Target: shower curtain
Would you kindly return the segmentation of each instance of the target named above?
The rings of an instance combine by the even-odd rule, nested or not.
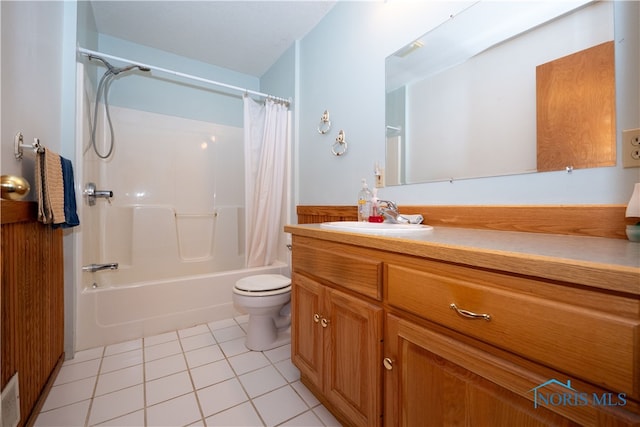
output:
[[[246,232],[246,247],[247,267],[256,267],[270,265],[276,260],[279,237],[281,230],[281,217],[287,168],[287,152],[289,141],[289,120],[290,114],[286,105],[267,99],[262,105],[245,95],[244,102],[245,185]]]

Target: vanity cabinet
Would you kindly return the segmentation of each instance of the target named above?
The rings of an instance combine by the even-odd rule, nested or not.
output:
[[[436,332],[431,328],[420,326],[409,320],[389,314],[386,318],[385,339],[385,365],[384,392],[385,400],[384,415],[384,426],[451,426],[456,425],[542,427],[554,425],[563,426],[578,425],[542,407],[534,409],[531,401],[493,382],[496,378],[506,380],[514,384],[524,384],[529,382],[529,375],[515,365],[444,334]]]
[[[308,226],[288,227],[293,234],[292,360],[300,369],[303,381],[339,419],[349,425],[424,426],[470,425],[475,426],[640,426],[640,270],[632,262],[631,267],[606,266],[550,257],[527,257],[444,244],[331,232]],[[622,246],[621,254],[636,249]]]
[[[621,406],[637,407],[630,399],[638,400],[638,335],[640,331],[637,300],[616,295],[607,295],[563,284],[407,257],[402,264],[393,262],[386,265],[385,298],[390,312],[385,319],[385,426],[434,425],[461,425],[470,420],[473,425],[511,426],[638,425],[640,418]]]
[[[637,373],[640,356],[637,339],[640,329],[638,316],[633,314],[638,308],[638,301],[614,295],[602,294],[557,283],[550,284],[544,281],[425,260],[415,260],[416,266],[389,264],[387,268],[386,299],[390,305],[461,333],[564,372],[574,378],[582,378],[637,399],[640,395],[636,377],[628,374]]]
[[[383,310],[379,302],[365,294],[377,296],[380,290],[382,266],[381,262],[344,253],[333,245],[324,245],[320,242],[321,249],[308,246],[294,238],[292,288],[292,361],[300,370],[302,380],[344,423],[365,426],[381,426],[382,404],[382,372],[380,368],[382,357]],[[315,269],[319,263],[325,268]],[[346,271],[359,274],[351,276]]]

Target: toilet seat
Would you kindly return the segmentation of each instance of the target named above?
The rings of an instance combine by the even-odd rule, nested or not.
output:
[[[290,292],[291,288],[291,279],[285,276],[278,274],[265,274],[261,275],[248,276],[237,281],[234,287],[233,292],[240,295],[251,296],[263,296],[278,295]]]

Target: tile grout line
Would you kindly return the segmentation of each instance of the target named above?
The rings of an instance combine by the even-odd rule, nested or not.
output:
[[[145,427],[148,425],[147,416],[147,392],[146,369],[146,354],[145,337],[142,337],[141,344],[142,342],[142,371],[143,393],[143,422]]]
[[[202,407],[193,378],[191,371],[191,367],[189,365],[183,345],[182,341],[182,337],[180,336],[179,331],[176,331],[176,335],[178,336],[178,342],[180,347],[187,371],[194,395],[198,408],[200,414],[201,420],[205,426],[207,425],[205,416]],[[194,421],[189,424],[190,425],[198,421]],[[207,329],[211,332],[207,324]]]
[[[106,346],[102,346],[102,352],[99,365],[98,370],[96,374],[93,390],[90,399],[89,405],[85,419],[84,426],[89,426],[90,417],[93,406],[95,395],[102,367],[106,350]]]
[[[145,426],[148,426],[147,413],[148,408],[166,403],[174,399],[188,395],[191,392],[188,392],[167,398],[149,405],[146,402],[146,389],[147,387],[146,372],[145,368],[144,378],[145,400]],[[187,361],[185,352],[183,350],[182,344],[178,330],[168,331],[168,333],[174,332],[176,336],[175,340],[180,347],[183,358],[185,361],[185,365],[186,371],[192,381],[191,375],[191,372]],[[162,379],[167,378],[185,371],[177,371],[179,372],[168,373],[151,380],[148,382],[158,381]],[[174,353],[176,354],[162,355],[164,356],[148,361],[151,363],[177,356],[181,353]],[[152,344],[148,346],[150,348],[173,342],[173,339],[168,341]],[[192,383],[192,390],[195,394],[195,388]],[[199,399],[197,402],[200,411]],[[144,365],[146,367],[146,360]],[[196,395],[196,399],[198,399]]]
[[[207,423],[204,411],[195,383],[194,375],[189,365],[183,340],[195,336],[209,334],[213,338],[213,342],[221,351],[224,360],[230,368],[234,376],[229,379],[235,379],[239,384],[244,393],[247,400],[236,405],[225,408],[209,416],[213,416],[241,405],[248,402],[263,425],[268,425],[253,400],[278,390],[288,387],[293,389],[294,395],[300,398],[306,409],[300,413],[293,416],[285,420],[280,421],[277,425],[281,425],[290,421],[306,413],[310,413],[321,422],[322,426],[327,424],[315,413],[314,409],[322,405],[312,406],[293,385],[300,380],[294,379],[290,380],[286,374],[287,370],[286,367],[278,368],[277,364],[284,362],[288,360],[292,363],[290,356],[285,353],[275,353],[271,358],[266,354],[269,350],[260,352],[263,357],[267,359],[268,364],[262,367],[257,368],[241,373],[244,375],[263,369],[269,366],[274,369],[285,381],[283,385],[267,391],[261,394],[251,397],[248,390],[240,379],[240,376],[230,361],[230,357],[238,356],[250,352],[248,350],[229,356],[222,348],[221,344],[233,340],[233,339],[228,339],[220,341],[213,332],[232,327],[237,327],[244,332],[244,337],[238,337],[234,339],[246,339],[246,330],[241,325],[236,318],[233,318],[233,325],[219,328],[213,330],[209,323],[205,323],[206,329],[201,333],[197,333],[182,337],[178,330],[169,331],[175,334],[182,357],[185,363],[185,367],[188,375],[191,386],[191,390],[187,393],[178,396],[174,396],[161,402],[156,402],[154,405],[162,403],[193,392],[197,403],[200,420],[193,420],[190,424],[202,422],[205,427]],[[89,398],[89,404],[85,418],[85,426],[88,426],[93,412],[96,408],[94,406],[98,385],[103,376],[109,373],[102,372],[105,368],[105,359],[109,350],[107,346],[103,346],[100,352],[100,360],[91,395]],[[144,425],[148,427],[147,382],[147,360],[149,356],[147,350],[146,345],[149,337],[143,337],[140,339],[142,354],[143,415]],[[100,423],[111,422],[115,419],[135,413],[137,409],[124,414],[120,414],[111,418],[99,421]],[[108,356],[120,354],[129,351],[135,351],[129,349],[125,351],[123,350]],[[193,348],[188,351],[194,351],[208,346],[204,345],[200,347]],[[163,344],[161,341],[150,346]],[[171,356],[165,356],[153,360],[157,360]],[[113,390],[109,392],[110,394],[119,390]],[[128,367],[122,367],[118,370],[126,369]],[[163,378],[173,374],[163,375]],[[125,386],[123,389],[130,388]]]
[[[275,426],[277,427],[298,417],[305,413],[309,412],[313,414],[323,425],[325,425],[324,421],[323,421],[314,413],[313,408],[303,397],[298,391],[292,384],[298,380],[292,382],[281,372],[276,365],[276,363],[281,362],[287,360],[286,358],[275,362],[271,360],[268,356],[266,356],[273,368],[286,380],[286,385],[271,391],[277,390],[286,386],[290,387],[293,391],[301,400],[305,404],[307,408],[306,410],[289,418],[289,419],[284,420]],[[291,356],[289,354],[289,360],[291,360]]]
[[[145,389],[144,380],[145,376],[144,369],[144,350],[141,349],[143,357],[141,365],[143,373],[143,380],[142,384],[135,384],[118,389],[105,393],[100,396],[95,396],[95,392],[97,389],[97,385],[100,379],[103,362],[105,357],[115,356],[126,353],[136,351],[137,349],[122,351],[108,355],[105,354],[109,345],[103,347],[103,354],[101,358],[99,373],[96,378],[96,383],[94,391],[94,395],[91,399],[91,403],[88,415],[90,419],[90,414],[93,407],[94,398],[104,396],[124,390],[136,387],[138,385],[143,385],[143,410],[145,426],[146,426],[146,414]],[[91,426],[98,426],[124,416],[128,416],[140,410],[135,408],[134,410],[105,419],[96,424],[92,424]],[[103,373],[106,375],[127,369],[138,365],[132,365],[130,366],[120,367],[111,371]],[[142,345],[144,339],[140,338]],[[90,425],[87,420],[86,426]],[[112,344],[113,346],[120,343]]]
[[[207,325],[211,331],[214,340],[219,347],[223,356],[225,361],[230,368],[234,375],[233,379],[234,378],[237,380],[248,399],[248,401],[263,424],[264,427],[266,424],[262,418],[262,417],[253,403],[251,398],[249,394],[240,380],[238,375],[233,366],[229,360],[229,356],[226,354],[221,345],[222,342],[218,341],[210,327]],[[241,403],[225,409],[214,414],[211,414],[211,416],[218,414],[241,405],[246,402],[241,402]],[[236,318],[233,318],[235,325],[240,328],[246,336],[246,331],[242,328]]]
[[[302,412],[280,422],[276,425],[278,426],[290,421],[303,414],[309,412],[315,416],[324,426],[325,424],[313,411],[314,407],[309,404],[292,384],[297,381],[290,381],[275,364],[284,361],[288,358],[274,361],[265,354],[270,349],[265,351],[260,352],[269,362],[269,366],[273,367],[278,374],[284,378],[285,384],[274,389],[253,397],[251,397],[245,388],[244,384],[240,380],[240,375],[237,374],[230,362],[229,364],[236,375],[241,386],[249,398],[249,402],[265,426],[267,425],[266,421],[263,419],[262,415],[256,406],[255,407],[254,399],[259,398],[280,389],[288,388],[292,389],[295,395],[299,397],[307,409]],[[246,372],[243,375],[256,371],[264,368],[256,368],[256,369]],[[228,358],[225,354],[225,357],[228,362]],[[291,360],[290,355],[288,359]],[[321,405],[319,403],[316,407]],[[240,326],[243,331],[245,330]]]
[[[237,373],[233,366],[229,361],[227,355],[223,352],[225,359],[231,368],[238,382],[246,395],[251,406],[264,426],[268,426],[262,415],[256,406],[252,398],[244,385],[240,379],[240,377]],[[234,320],[240,329],[244,330],[245,336],[246,340],[246,331],[240,325],[234,317]],[[262,351],[264,357],[271,362],[264,354]]]

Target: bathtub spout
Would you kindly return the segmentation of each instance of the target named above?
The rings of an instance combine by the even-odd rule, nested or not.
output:
[[[105,264],[92,264],[86,265],[82,267],[82,271],[91,272],[95,272],[103,270],[108,270],[106,269],[114,270],[118,269],[118,263],[107,263]]]

